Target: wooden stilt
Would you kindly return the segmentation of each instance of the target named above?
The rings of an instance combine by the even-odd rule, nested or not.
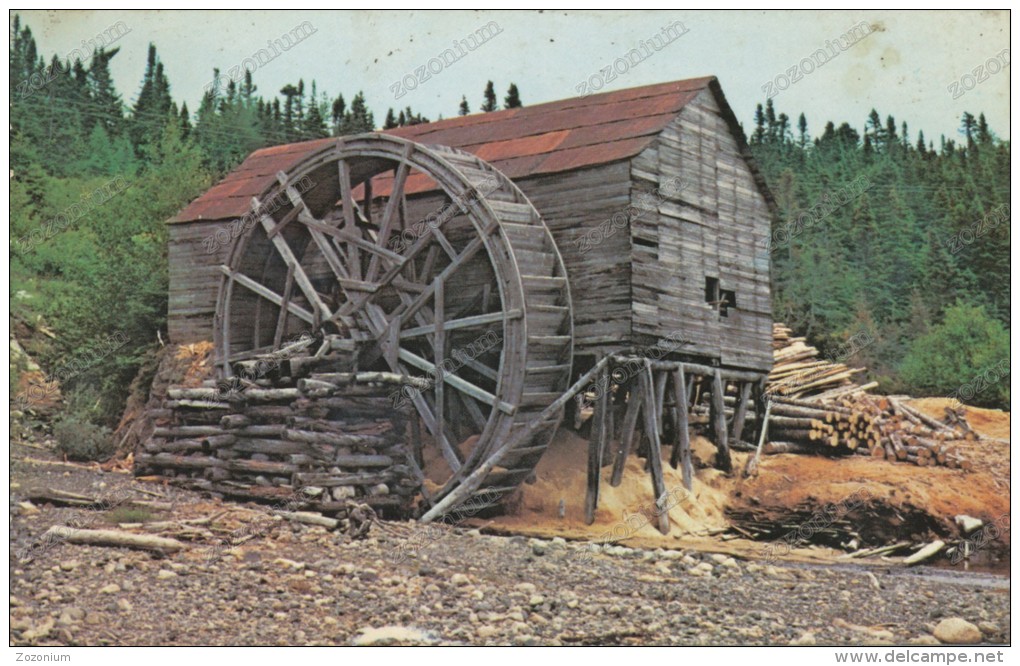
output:
[[[750,394],[752,387],[752,382],[742,381],[739,385],[739,397],[735,409],[733,418],[731,435],[733,440],[741,440],[744,428]]]
[[[649,443],[649,465],[651,473],[659,531],[664,534],[668,534],[670,530],[668,512],[663,507],[666,491],[663,475],[661,455],[661,445],[658,416],[662,406],[655,401],[655,389],[651,364],[646,358],[644,371],[641,375],[642,388],[645,395],[645,403],[643,411],[645,415],[645,427]]]
[[[683,365],[673,373],[674,392],[678,405],[677,416],[677,443],[671,459],[671,464],[675,469],[678,461],[682,466],[682,472],[684,485],[689,491],[693,489],[693,467],[690,443],[688,418],[689,410],[689,405],[686,401],[685,379]]]
[[[666,387],[669,371],[659,371],[656,375],[653,370],[655,393],[656,401],[655,399],[656,410],[655,415],[659,429],[660,437],[665,430],[665,403]]]
[[[595,424],[603,429],[599,434],[599,440],[601,444],[600,465],[611,464],[612,428],[612,417],[611,412],[612,402],[611,381],[612,363],[610,362],[605,371],[599,378],[597,384],[600,395],[596,401],[596,410],[602,409],[602,415],[597,421],[593,422],[593,434]]]
[[[612,476],[610,484],[616,488],[621,482],[626,460],[632,450],[634,441],[636,427],[643,400],[643,395],[638,388],[638,383],[634,383],[630,389],[626,412],[624,417]]]
[[[589,443],[587,488],[585,502],[585,523],[590,525],[594,522],[599,496],[602,456],[605,444],[604,440],[606,436],[606,420],[608,408],[608,391],[604,389],[608,382],[608,364],[596,377],[597,385],[604,386],[594,408],[593,420]]]
[[[752,394],[756,419],[755,420],[755,428],[752,441],[757,441],[760,439],[764,422],[763,417],[766,407],[766,399],[765,390],[767,378],[763,377],[760,381],[755,384]]]
[[[714,429],[715,443],[717,448],[716,467],[721,470],[728,473],[733,469],[728,444],[728,436],[724,405],[724,385],[720,371],[716,369],[713,376],[710,417]]]

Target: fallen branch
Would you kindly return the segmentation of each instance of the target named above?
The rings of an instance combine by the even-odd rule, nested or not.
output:
[[[116,547],[124,547],[163,552],[175,552],[186,547],[182,542],[172,539],[149,535],[140,535],[124,532],[109,530],[99,530],[77,529],[64,526],[53,526],[45,533],[44,538],[60,540],[75,544]]]

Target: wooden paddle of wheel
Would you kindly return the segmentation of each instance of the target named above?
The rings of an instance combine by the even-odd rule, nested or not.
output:
[[[431,505],[443,499],[516,433],[523,433],[566,389],[572,363],[572,317],[569,288],[563,262],[550,233],[537,211],[511,180],[484,161],[468,153],[441,146],[425,146],[386,135],[369,134],[343,138],[291,168],[252,201],[251,227],[237,240],[224,274],[217,306],[217,366],[228,377],[235,362],[280,348],[305,331],[355,341],[361,370],[383,369],[427,380],[426,389],[403,388],[402,396],[414,405],[426,432],[418,454],[430,492],[423,493]],[[550,440],[559,418],[545,418],[539,428],[500,457],[498,466],[471,480],[475,508],[496,504],[530,474]]]

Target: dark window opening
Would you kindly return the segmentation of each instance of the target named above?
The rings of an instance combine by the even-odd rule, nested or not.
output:
[[[633,243],[636,245],[650,248],[658,250],[659,245],[657,242],[644,239],[635,236],[633,239]]]
[[[737,307],[735,291],[721,289],[719,278],[706,276],[705,281],[705,302],[718,311],[721,317],[728,317],[728,309]]]
[[[728,308],[737,308],[735,291],[731,290],[722,290],[721,294],[720,315],[724,317],[728,317]]]
[[[716,308],[720,300],[720,290],[719,279],[714,277],[705,277],[705,302]]]

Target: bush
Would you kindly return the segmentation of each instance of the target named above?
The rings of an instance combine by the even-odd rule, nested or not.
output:
[[[943,322],[915,340],[901,366],[902,379],[914,391],[926,394],[957,397],[968,404],[1009,409],[1009,383],[1010,335],[999,321],[991,317],[984,308],[958,303],[946,310]]]
[[[58,451],[62,453],[71,459],[85,461],[104,461],[114,454],[115,447],[111,430],[105,427],[97,425],[76,415],[64,415],[54,423],[53,430],[56,439]]]

